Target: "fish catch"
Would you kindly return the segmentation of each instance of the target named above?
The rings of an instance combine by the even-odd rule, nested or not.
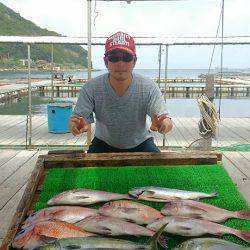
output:
[[[27,249],[39,246],[42,244],[50,242],[56,239],[66,238],[73,237],[86,237],[94,235],[93,233],[89,233],[78,227],[72,224],[64,222],[56,221],[48,221],[44,222],[40,222],[36,224],[26,228],[20,231],[15,237],[12,244],[14,248],[23,249]]]
[[[168,217],[165,217],[154,222],[146,227],[156,232],[162,225],[167,224],[164,231],[173,234],[180,235],[189,237],[196,236],[201,236],[205,234],[208,234],[220,236],[227,234],[232,234],[236,236],[249,243],[250,241],[250,231],[243,231],[232,228],[216,223],[204,220],[197,219],[184,217],[180,216],[172,216]]]
[[[112,236],[130,235],[135,236],[148,236],[152,237],[153,236],[155,232],[137,224],[128,222],[125,221],[117,218],[99,215],[95,216],[92,216],[88,217],[77,223],[75,225],[89,232],[105,235]],[[166,248],[167,243],[167,239],[163,236],[161,235],[158,240],[158,242],[162,247]]]
[[[24,228],[36,223],[43,221],[54,220],[60,221],[64,221],[70,223],[75,223],[89,216],[97,215],[98,211],[95,209],[77,206],[53,206],[55,207],[51,207],[43,209],[31,214],[23,223],[22,228]]]
[[[158,249],[157,244],[158,237],[159,237],[164,229],[165,225],[163,225],[158,232],[157,231],[151,239],[149,244],[143,244],[137,243],[130,241],[112,238],[96,237],[72,238],[63,239],[57,240],[48,244],[36,248],[33,250],[56,250],[67,249],[98,250],[102,249],[115,250],[156,250]]]
[[[156,220],[164,217],[159,211],[153,208],[140,203],[124,200],[120,200],[118,201],[114,201],[106,203],[101,207],[98,210],[100,214],[107,216],[114,217],[126,220],[130,222],[133,222],[140,225],[147,224],[151,223]]]
[[[124,194],[120,194],[102,191],[97,190],[85,189],[77,189],[73,190],[69,190],[56,195],[50,199],[47,203],[49,205],[81,205],[83,206],[97,203],[102,202],[104,202],[112,200],[129,199],[134,199],[129,196],[130,195]]]
[[[182,216],[212,221],[217,222],[223,222],[227,220],[229,218],[236,218],[244,220],[250,220],[250,210],[244,210],[233,212],[235,211],[229,211],[209,204],[197,201],[189,200],[177,200],[173,201],[167,202],[165,206],[161,209],[161,213],[168,216]]]
[[[195,239],[191,239],[184,242],[179,246],[173,249],[174,250],[219,250],[249,250],[250,248],[244,247],[239,245],[222,239],[214,238],[193,238]]]
[[[129,194],[134,197],[141,200],[153,201],[160,202],[164,202],[177,199],[187,199],[196,200],[202,198],[208,198],[217,196],[217,194],[215,193],[208,193],[189,191],[181,190],[165,188],[161,187],[147,186],[149,187],[144,187],[134,188],[129,191]]]

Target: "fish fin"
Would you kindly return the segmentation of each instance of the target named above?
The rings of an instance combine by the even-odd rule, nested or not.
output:
[[[149,190],[147,190],[143,192],[140,196],[145,196],[143,195],[148,196],[149,196],[149,197],[154,195],[155,193],[156,192]]]
[[[101,233],[101,234],[110,235],[112,235],[112,230],[110,228],[103,226],[100,227]]]
[[[80,196],[75,196],[74,199],[79,200],[90,198],[89,196],[79,195]]]
[[[138,198],[138,200],[152,201],[159,202],[170,202],[174,200],[177,200],[175,199],[170,198],[168,199],[163,199],[150,197],[142,196],[139,195]]]
[[[250,220],[250,210],[243,210],[239,211],[235,213],[235,217],[241,219],[246,220]]]
[[[65,246],[64,247],[63,249],[67,250],[66,249],[72,250],[75,249],[81,249],[83,248],[79,245],[72,245],[74,244]]]
[[[52,237],[44,235],[40,235],[40,237],[39,235],[40,239],[43,243],[48,243],[56,240],[59,238],[53,237]]]
[[[134,211],[138,211],[138,209],[136,208],[129,208],[123,207],[122,206],[121,211],[127,214],[130,214],[136,212]]]
[[[210,197],[218,197],[218,193],[216,192],[212,192],[211,194],[210,192]]]
[[[188,214],[189,219],[190,218],[197,219],[203,219],[203,216],[201,214],[195,213],[192,213]]]
[[[130,200],[137,200],[137,197],[133,197],[133,196],[129,194],[125,194],[127,195],[123,195],[125,196],[121,198],[123,199]]]
[[[164,235],[160,235],[157,242],[159,243],[159,245],[165,249],[169,248],[168,247],[168,242],[169,238],[168,237]]]
[[[199,211],[203,212],[207,212],[207,210],[201,208],[191,205],[187,207],[190,207],[192,211],[194,211],[201,212]]]
[[[181,231],[185,230],[183,231],[188,231],[192,230],[192,228],[185,226],[178,226],[175,228],[179,228]]]
[[[165,224],[161,227],[160,228],[151,238],[149,242],[152,250],[158,250],[157,242],[161,243],[159,241],[159,239],[160,237],[168,223]],[[167,238],[166,236],[164,240],[165,242],[163,247],[166,249],[167,249]],[[160,240],[161,242],[161,239]],[[163,241],[162,242],[163,244]]]
[[[250,243],[250,231],[246,231],[236,230],[236,232],[234,234],[238,237],[247,242]]]

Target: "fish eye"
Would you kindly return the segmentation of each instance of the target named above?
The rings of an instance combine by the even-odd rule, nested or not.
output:
[[[25,229],[21,229],[16,235],[17,236],[19,236],[25,232]]]
[[[75,245],[69,245],[64,248],[66,249],[81,249],[81,246]]]
[[[37,213],[38,212],[33,212],[32,215],[31,213],[29,217],[34,217]]]

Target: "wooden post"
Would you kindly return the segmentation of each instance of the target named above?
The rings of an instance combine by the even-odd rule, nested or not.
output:
[[[206,77],[206,81],[205,94],[211,102],[213,102],[214,96],[214,75],[207,75]],[[212,136],[211,136],[208,138],[203,137],[203,139],[199,141],[199,149],[202,150],[211,150],[212,144]]]

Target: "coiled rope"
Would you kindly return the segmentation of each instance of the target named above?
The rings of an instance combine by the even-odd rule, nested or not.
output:
[[[198,125],[199,125],[199,132],[202,137],[205,138],[215,137],[217,125],[219,121],[218,116],[216,110],[215,104],[210,101],[207,96],[203,95],[197,99],[197,100],[201,115],[201,118]]]

